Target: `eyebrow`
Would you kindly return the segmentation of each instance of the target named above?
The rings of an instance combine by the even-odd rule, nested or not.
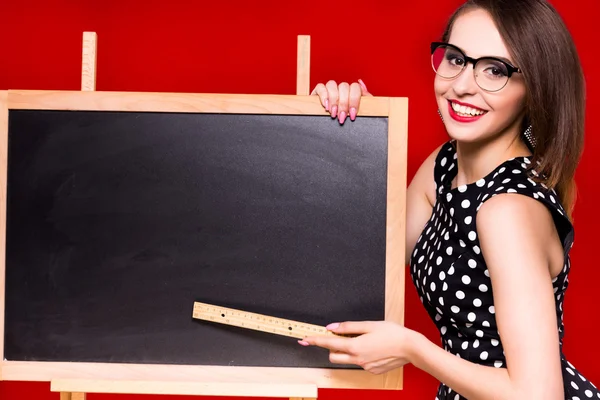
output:
[[[504,57],[492,55],[484,55],[486,56],[478,57],[479,58],[492,58],[496,59],[501,60],[511,65],[511,66],[515,66],[515,63],[512,61]],[[468,54],[460,47],[454,44],[450,43],[447,44],[451,44],[459,49],[466,55]]]

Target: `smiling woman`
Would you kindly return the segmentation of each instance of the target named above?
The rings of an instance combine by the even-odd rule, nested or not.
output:
[[[376,374],[411,363],[441,381],[436,399],[569,399],[600,398],[600,392],[569,363],[563,354],[563,302],[571,268],[570,255],[574,232],[570,218],[574,194],[573,176],[582,151],[585,101],[584,77],[572,38],[555,9],[544,0],[469,0],[452,15],[441,41],[431,45],[435,98],[450,140],[437,148],[423,163],[408,188],[406,250],[411,276],[424,307],[440,331],[443,350],[413,330],[387,322],[348,322],[331,324],[328,328],[337,333],[361,335],[354,338],[307,338],[299,344],[329,348],[332,363],[355,363]],[[353,120],[362,95],[370,95],[363,82],[336,85],[333,81],[318,85],[313,92],[327,109],[339,114],[341,124],[349,111]]]

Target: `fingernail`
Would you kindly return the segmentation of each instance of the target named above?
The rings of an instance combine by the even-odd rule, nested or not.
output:
[[[339,119],[340,124],[343,124],[345,120],[347,115],[346,114],[343,110],[340,114]]]
[[[333,106],[331,110],[331,116],[332,118],[336,118],[337,114],[337,110],[338,108],[337,106]]]
[[[325,107],[326,111],[329,111],[329,102],[327,98],[325,101]]]
[[[311,345],[307,342],[302,340],[298,340],[298,343],[303,346],[306,346],[304,347]]]
[[[355,120],[357,112],[356,108],[352,107],[350,110],[350,118],[353,122]]]
[[[333,330],[337,329],[340,325],[339,323],[332,323],[326,326],[327,331],[328,330]]]

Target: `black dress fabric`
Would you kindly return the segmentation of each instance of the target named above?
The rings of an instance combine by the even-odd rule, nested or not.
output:
[[[569,252],[573,244],[573,228],[555,192],[531,178],[530,174],[536,174],[535,170],[527,171],[531,161],[526,157],[519,157],[507,160],[477,182],[452,188],[451,183],[456,175],[458,166],[454,141],[450,141],[443,145],[436,159],[434,173],[436,188],[436,201],[432,214],[416,244],[411,257],[410,271],[412,280],[427,311],[439,329],[444,349],[461,358],[483,365],[506,369],[506,362],[500,337],[497,328],[491,283],[485,260],[481,254],[476,225],[476,213],[484,202],[497,194],[514,193],[531,197],[543,203],[552,213],[564,250],[564,268],[552,282],[554,288],[557,320],[560,340],[565,399],[569,400],[600,399],[600,391],[584,377],[562,356],[563,324],[563,304],[570,268]],[[457,400],[466,399],[442,383],[438,390],[436,400]]]

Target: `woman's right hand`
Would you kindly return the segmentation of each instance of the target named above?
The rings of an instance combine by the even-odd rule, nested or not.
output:
[[[311,94],[319,96],[321,103],[330,114],[332,118],[338,118],[340,124],[344,123],[345,119],[349,116],[353,122],[356,117],[362,96],[372,96],[368,91],[366,86],[360,78],[358,81],[351,84],[343,82],[338,85],[335,81],[331,80],[325,84],[321,83],[317,84]]]

